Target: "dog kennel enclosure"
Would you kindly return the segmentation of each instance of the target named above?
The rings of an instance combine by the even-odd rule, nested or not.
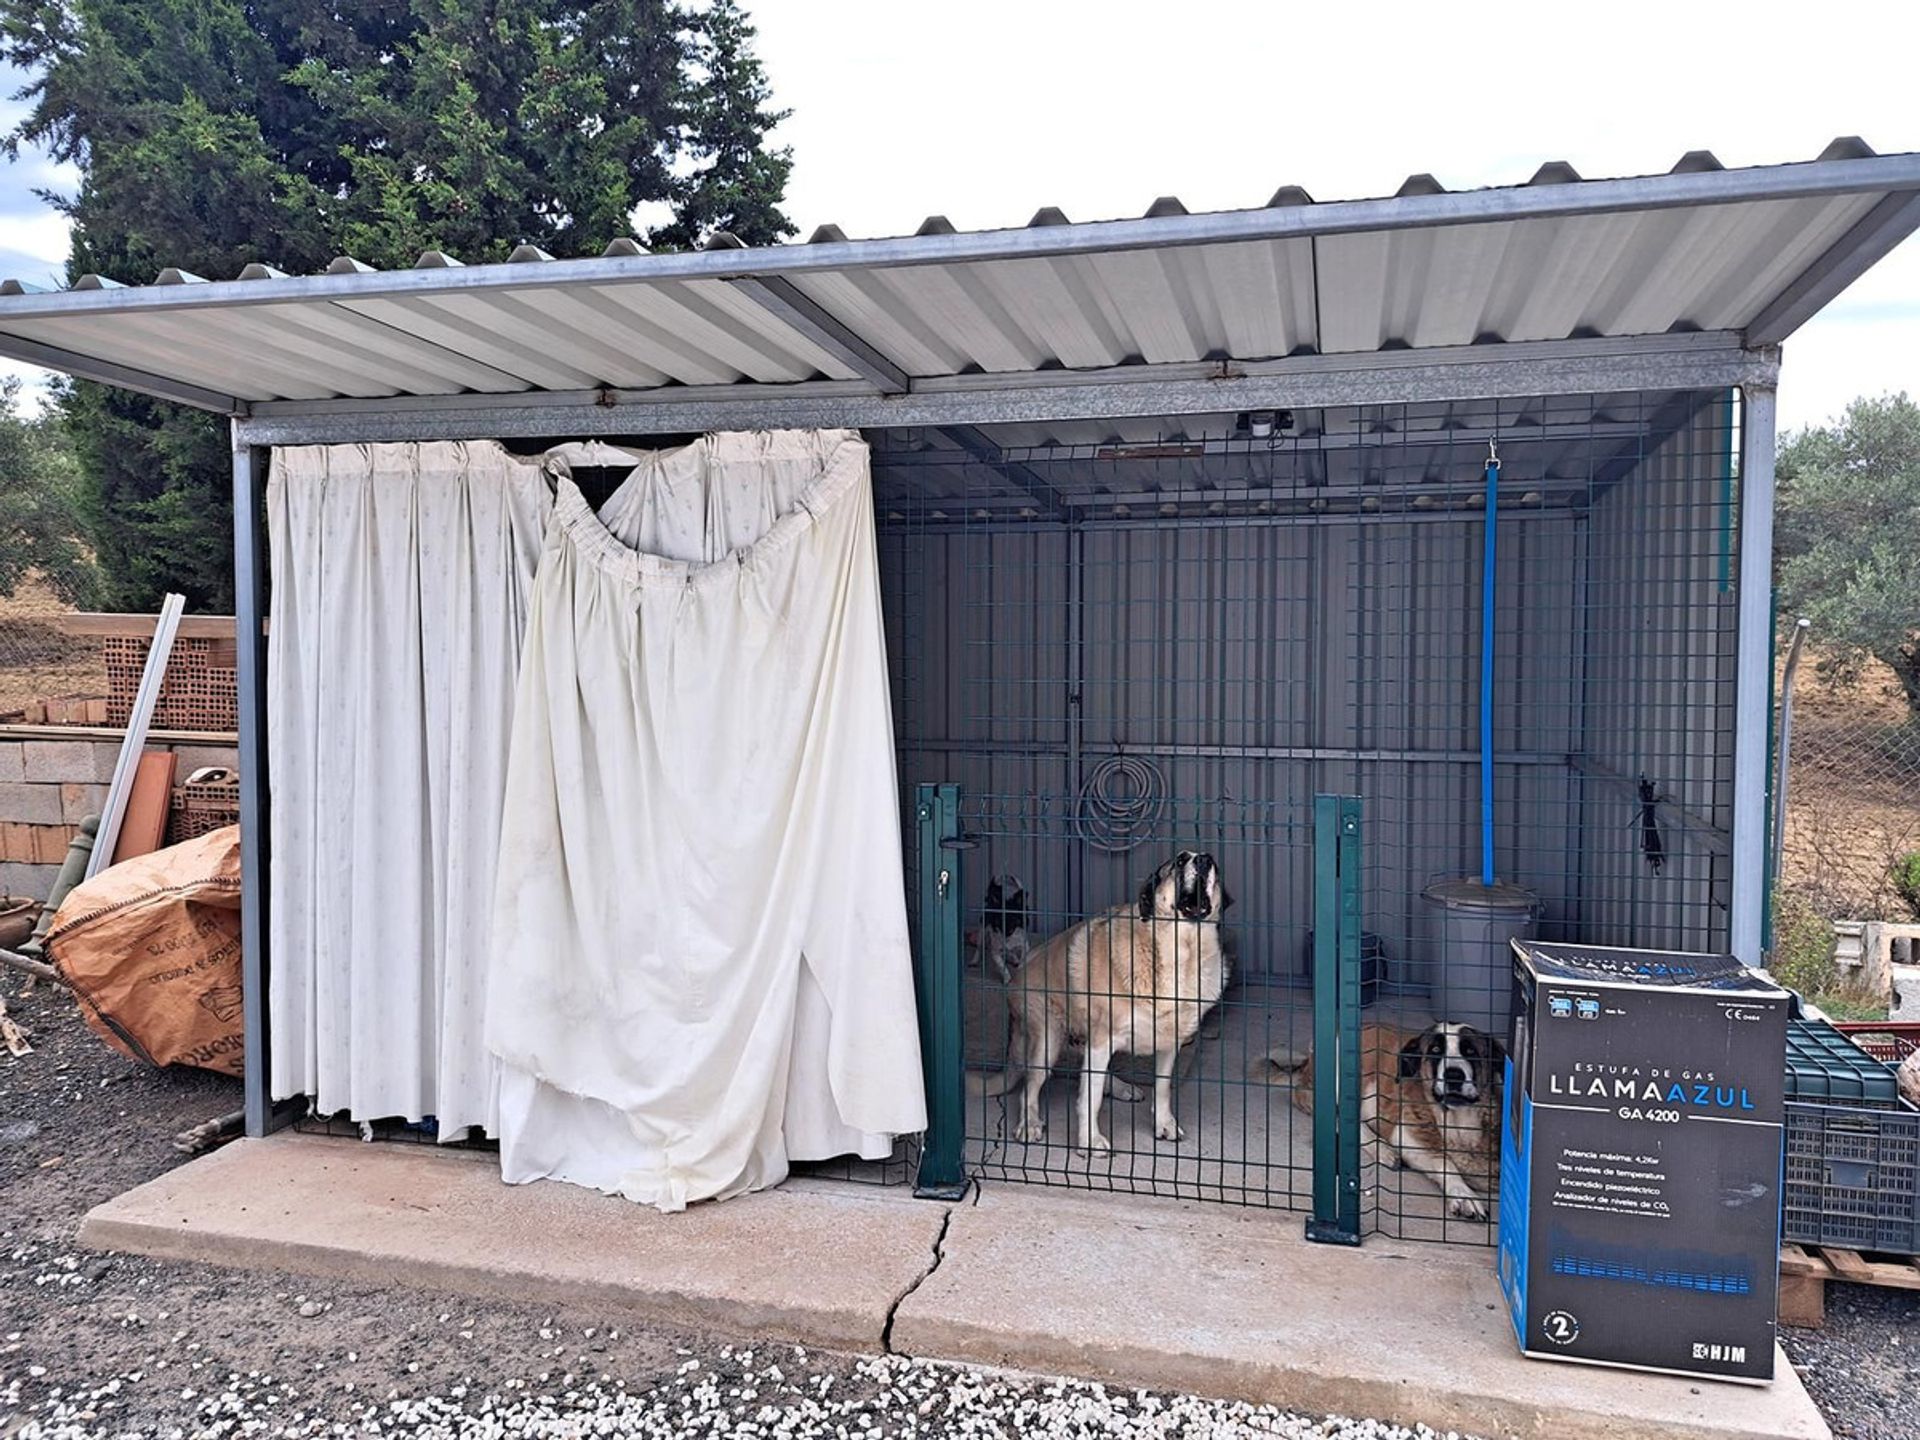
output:
[[[1694,151],[1666,175],[1589,182],[1556,163],[1516,188],[1454,193],[1416,175],[1392,198],[1319,204],[1290,186],[1259,209],[1198,215],[1165,198],[1140,219],[1075,225],[1045,209],[1025,228],[964,234],[936,216],[907,238],[855,241],[823,226],[807,244],[655,255],[618,240],[599,258],[556,261],[527,246],[505,264],[463,267],[432,251],[413,269],[380,273],[343,256],[325,275],[285,277],[262,265],[219,283],[168,270],[149,286],[0,287],[0,354],[232,416],[240,664],[249,1133],[267,1134],[293,1112],[268,1094],[264,646],[268,591],[260,514],[275,444],[676,435],[726,429],[858,426],[871,442],[932,1119],[912,1161],[930,1190],[996,1176],[1303,1209],[1325,1239],[1374,1232],[1485,1240],[1484,1223],[1449,1212],[1429,1183],[1394,1174],[1359,1114],[1364,1025],[1425,1023],[1449,979],[1433,963],[1426,888],[1478,869],[1481,713],[1492,721],[1495,864],[1537,898],[1540,934],[1607,943],[1721,949],[1761,962],[1766,901],[1773,402],[1781,342],[1920,223],[1920,159],[1839,140],[1813,162],[1732,171]],[[1076,1151],[1056,1079],[1046,1140],[1012,1141],[990,1077],[1006,1039],[1006,987],[981,943],[989,879],[1018,876],[1034,942],[1130,898],[1176,848],[1214,853],[1235,899],[1224,926],[1234,973],[1176,1072],[1180,1143],[1154,1136],[1148,1103],[1106,1099],[1111,1153]],[[1496,567],[1483,574],[1488,460],[1498,455]],[[1492,705],[1481,706],[1482,614],[1493,616]],[[1289,1098],[1311,1048],[1312,1112]]]

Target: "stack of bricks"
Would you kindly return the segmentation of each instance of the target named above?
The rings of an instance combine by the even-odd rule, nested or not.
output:
[[[161,730],[230,732],[238,728],[236,649],[235,640],[180,636],[174,642],[151,727]],[[146,637],[108,636],[101,640],[108,683],[107,723],[120,728],[128,723],[142,678],[151,641]]]
[[[99,739],[50,740],[0,738],[0,893],[41,900],[46,899],[79,821],[102,812],[120,748],[119,740]],[[172,749],[177,757],[177,773],[183,777],[209,765],[232,769],[238,761],[234,750],[228,747],[149,745],[149,749]]]

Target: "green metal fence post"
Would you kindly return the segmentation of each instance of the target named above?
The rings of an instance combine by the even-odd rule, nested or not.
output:
[[[1359,1203],[1360,1149],[1360,936],[1361,926],[1360,847],[1361,801],[1354,796],[1316,795],[1315,802],[1313,1125],[1314,1149],[1313,1213],[1305,1228],[1309,1241],[1352,1246],[1360,1243]]]
[[[965,1079],[962,1028],[961,894],[962,889],[958,786],[922,784],[916,789],[919,865],[919,937],[916,982],[928,1119],[915,1186],[916,1196],[945,1199],[959,1198],[966,1186],[962,1160]]]

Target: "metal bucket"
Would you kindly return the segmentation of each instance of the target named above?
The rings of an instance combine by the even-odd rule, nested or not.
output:
[[[1531,938],[1541,909],[1538,896],[1522,886],[1500,882],[1488,886],[1477,879],[1461,877],[1435,881],[1422,892],[1424,933],[1433,976],[1433,1007],[1437,1020],[1468,1024],[1488,1034],[1505,1037],[1509,1029],[1513,981],[1512,940]]]

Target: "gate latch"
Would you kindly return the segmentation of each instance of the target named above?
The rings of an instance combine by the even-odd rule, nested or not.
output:
[[[938,872],[936,884],[936,893],[937,899],[944,901],[948,893],[951,882],[951,871],[944,868]]]

